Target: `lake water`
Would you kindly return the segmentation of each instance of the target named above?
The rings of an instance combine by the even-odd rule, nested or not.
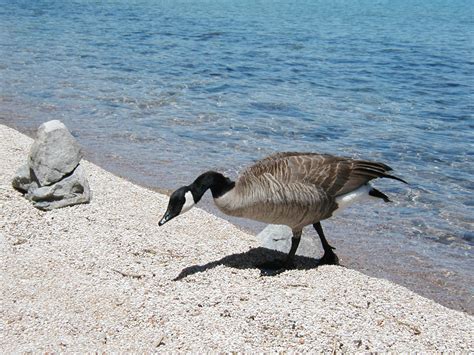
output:
[[[445,1],[283,1],[279,0],[161,1],[18,1],[0,0],[0,122],[30,133],[42,122],[52,119],[62,119],[85,148],[88,158],[116,173],[148,187],[170,190],[189,183],[202,172],[214,168],[235,177],[239,169],[275,151],[315,151],[382,161],[393,167],[397,174],[411,183],[408,187],[393,181],[379,181],[376,185],[391,196],[396,203],[361,206],[328,223],[328,239],[342,248],[349,266],[380,276],[388,277],[435,298],[443,293],[444,303],[473,313],[474,177],[474,6],[471,0]],[[429,279],[430,286],[419,287],[419,281]],[[250,224],[255,231],[260,227]]]

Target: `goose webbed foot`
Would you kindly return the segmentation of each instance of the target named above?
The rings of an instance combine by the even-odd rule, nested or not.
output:
[[[335,253],[333,251],[335,248],[330,245],[327,241],[325,236],[320,222],[318,222],[314,224],[313,225],[319,236],[324,250],[324,254],[323,256],[319,261],[319,265],[339,265],[339,259]]]
[[[270,261],[257,265],[261,272],[260,275],[263,276],[274,276],[279,274],[285,271],[290,269],[294,269],[296,267],[293,261],[283,260],[272,260],[274,261]]]
[[[339,265],[339,259],[335,253],[331,250],[327,250],[319,261],[319,265]]]

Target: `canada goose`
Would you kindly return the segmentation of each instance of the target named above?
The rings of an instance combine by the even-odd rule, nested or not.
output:
[[[328,154],[285,152],[268,156],[244,170],[235,182],[217,172],[209,171],[202,174],[191,184],[177,189],[170,197],[168,208],[160,222],[160,226],[192,208],[201,198],[206,191],[210,188],[215,204],[223,213],[234,216],[247,218],[271,224],[282,224],[290,227],[293,234],[291,248],[285,260],[266,263],[265,268],[284,269],[293,267],[293,260],[300,241],[303,227],[312,224],[319,236],[324,250],[324,255],[320,262],[327,264],[338,264],[338,259],[331,246],[326,239],[320,221],[328,218],[342,209],[357,201],[372,197],[382,199],[386,202],[391,201],[385,194],[370,186],[369,181],[376,178],[390,178],[406,183],[403,179],[386,173],[392,170],[389,166],[380,163],[333,156]]]

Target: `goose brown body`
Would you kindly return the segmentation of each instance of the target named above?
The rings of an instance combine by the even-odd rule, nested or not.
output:
[[[374,178],[381,177],[397,178],[386,173],[392,169],[385,164],[315,153],[297,153],[287,152],[272,155],[259,161],[245,170],[236,181],[235,187],[223,195],[215,199],[215,203],[221,211],[229,215],[248,218],[272,224],[286,224],[294,230],[300,230],[305,226],[329,218],[338,207],[337,198],[356,190]]]

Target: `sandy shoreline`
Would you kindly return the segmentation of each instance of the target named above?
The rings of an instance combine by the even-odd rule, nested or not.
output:
[[[0,291],[0,348],[3,352],[22,351],[201,351],[206,350],[239,351],[318,351],[412,351],[473,350],[474,317],[447,308],[388,281],[369,277],[350,269],[331,266],[293,270],[272,278],[262,278],[252,265],[263,256],[271,257],[273,253],[260,250],[255,238],[239,230],[231,224],[199,209],[194,209],[168,226],[159,228],[157,222],[166,206],[167,197],[127,182],[88,162],[84,162],[94,196],[92,203],[45,213],[37,210],[11,188],[11,175],[25,160],[32,139],[0,124],[0,256],[2,281]]]

